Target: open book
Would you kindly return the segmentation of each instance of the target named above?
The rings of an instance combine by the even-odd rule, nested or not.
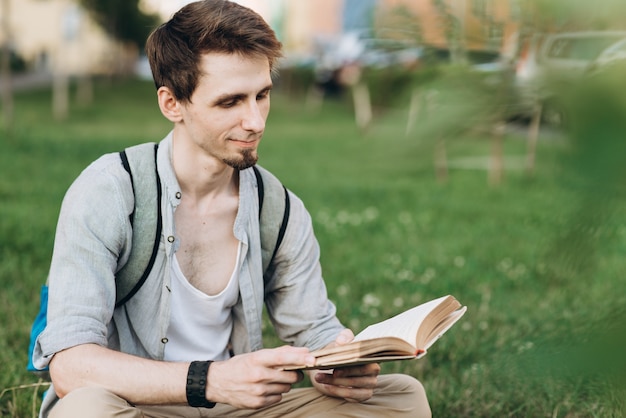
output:
[[[357,335],[351,343],[331,348],[326,348],[312,352],[316,359],[315,365],[288,368],[289,370],[304,369],[329,369],[344,366],[386,361],[410,359],[423,357],[430,346],[459,320],[466,310],[453,296],[448,295],[417,306],[384,321],[371,325]]]

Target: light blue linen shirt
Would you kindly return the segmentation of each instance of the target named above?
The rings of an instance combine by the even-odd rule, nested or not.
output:
[[[56,352],[78,345],[92,343],[142,357],[163,360],[170,315],[170,276],[172,261],[179,244],[174,222],[174,214],[182,193],[171,165],[172,133],[160,142],[157,157],[158,170],[162,184],[162,214],[163,228],[158,256],[149,277],[137,293],[123,306],[115,308],[115,274],[128,260],[132,239],[132,231],[129,218],[135,204],[130,181],[117,153],[103,155],[83,171],[70,187],[63,201],[57,227],[49,280],[48,325],[37,340],[33,360],[36,367],[44,369]],[[262,309],[265,302],[278,336],[288,344],[318,349],[333,341],[343,327],[336,317],[334,304],[328,299],[319,261],[320,250],[313,231],[311,219],[301,200],[290,191],[291,211],[284,239],[275,258],[276,268],[273,277],[267,283],[263,283],[256,178],[251,168],[240,172],[239,189],[239,206],[233,229],[234,236],[243,244],[239,270],[239,299],[233,310],[232,348],[235,354],[262,349]],[[50,390],[42,408],[42,417],[54,400],[54,391]]]

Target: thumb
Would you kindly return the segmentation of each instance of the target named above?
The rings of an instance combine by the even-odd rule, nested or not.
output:
[[[340,332],[336,338],[335,343],[338,345],[342,345],[346,344],[350,342],[354,339],[354,335],[352,331],[351,330],[346,328]]]

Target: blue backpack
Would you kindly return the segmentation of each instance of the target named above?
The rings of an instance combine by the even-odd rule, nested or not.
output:
[[[116,307],[123,305],[137,293],[149,275],[157,256],[162,228],[161,205],[161,183],[156,164],[158,144],[146,143],[127,148],[119,153],[122,165],[128,173],[135,199],[135,205],[130,217],[133,234],[131,253],[127,262],[116,275]],[[257,182],[263,272],[265,281],[271,277],[274,269],[273,260],[283,239],[289,219],[290,204],[288,191],[274,175],[259,166],[252,166]],[[48,369],[35,369],[32,360],[35,343],[40,333],[45,329],[47,322],[48,287],[47,282],[42,287],[40,293],[40,307],[31,329],[27,370],[48,378]]]

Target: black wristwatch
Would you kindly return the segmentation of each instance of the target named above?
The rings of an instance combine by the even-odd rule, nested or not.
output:
[[[212,408],[217,404],[206,399],[206,389],[208,378],[208,371],[212,361],[193,361],[190,365],[188,370],[186,388],[186,396],[189,406],[196,407]]]

